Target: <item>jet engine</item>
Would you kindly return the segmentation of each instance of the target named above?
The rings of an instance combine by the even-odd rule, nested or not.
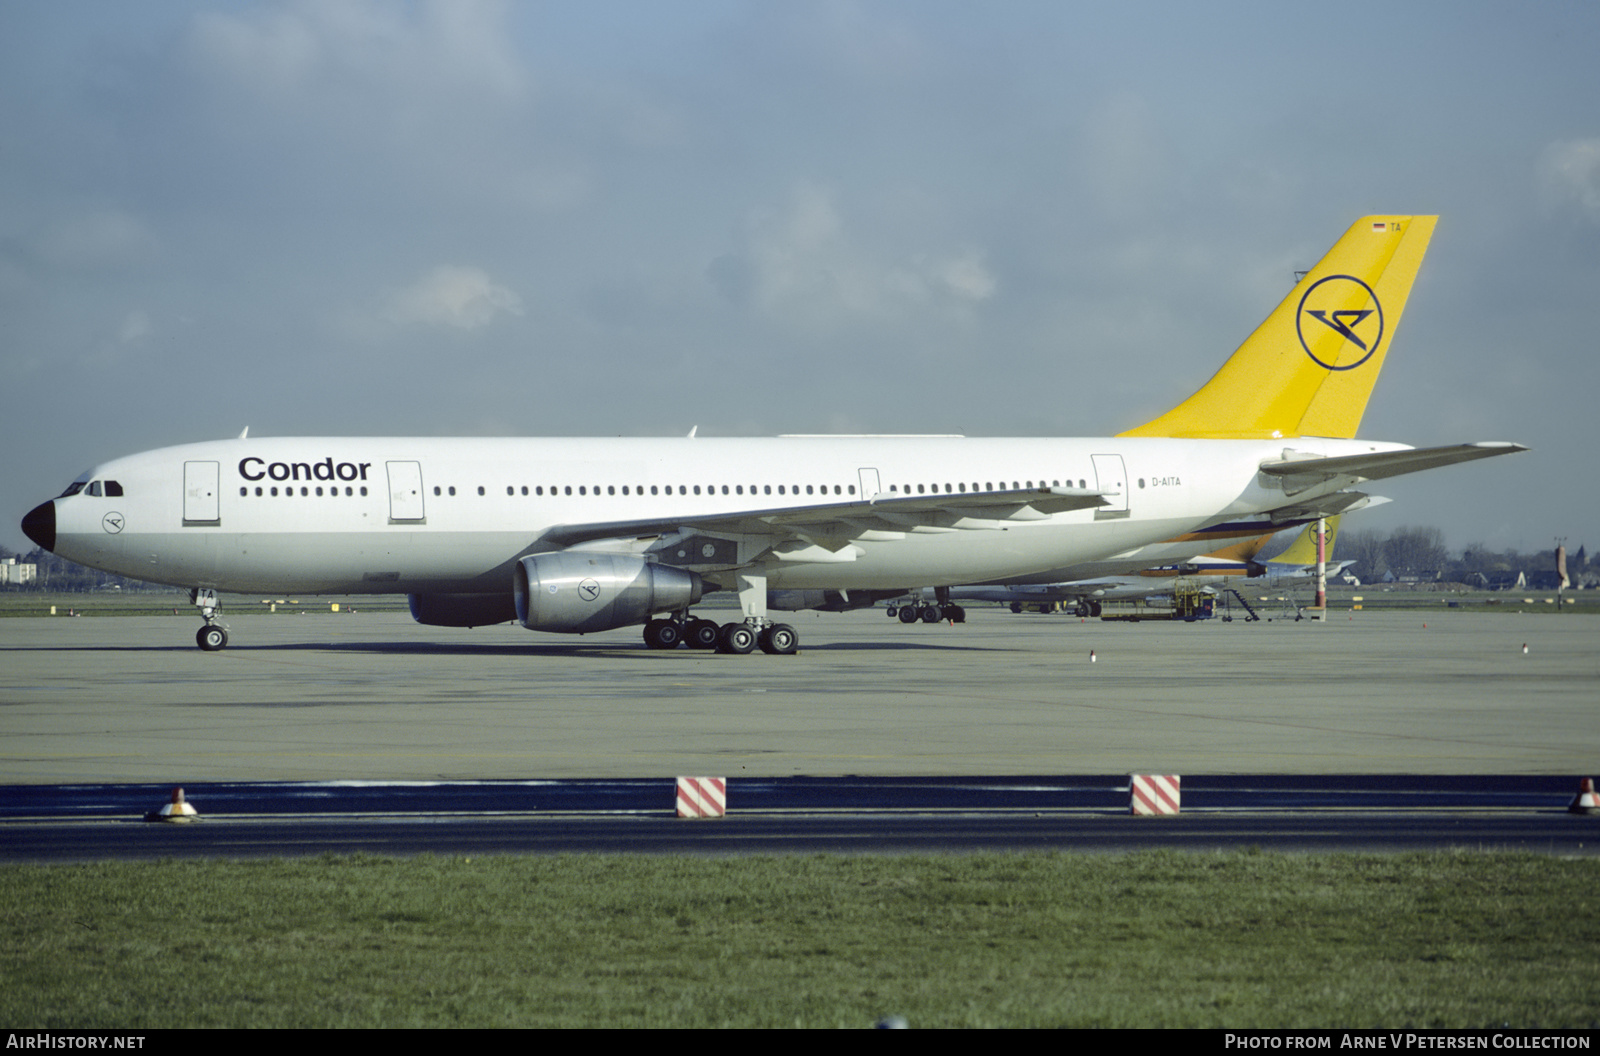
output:
[[[702,579],[693,572],[650,562],[636,556],[575,551],[536,555],[523,558],[514,569],[514,596],[516,617],[527,629],[566,633],[586,633],[645,623],[657,613],[687,608],[700,600],[704,587]]]
[[[410,611],[415,621],[426,625],[456,627],[489,626],[517,619],[517,611],[511,593],[497,594],[409,594]]]

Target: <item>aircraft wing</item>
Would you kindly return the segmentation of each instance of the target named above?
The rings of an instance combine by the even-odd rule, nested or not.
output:
[[[1381,479],[1468,461],[1528,450],[1524,445],[1508,442],[1480,442],[1442,447],[1395,450],[1334,457],[1311,457],[1263,462],[1259,468],[1262,473],[1282,479],[1287,492],[1291,492],[1315,486],[1336,477],[1348,477],[1355,481]]]
[[[849,540],[869,532],[894,533],[997,529],[1012,523],[1043,519],[1052,514],[1111,505],[1107,497],[1117,492],[1061,487],[1040,487],[997,491],[912,496],[880,493],[872,498],[822,505],[773,507],[672,518],[652,518],[555,526],[542,534],[538,542],[545,547],[564,548],[605,539],[638,538],[672,533],[807,539],[823,537]]]

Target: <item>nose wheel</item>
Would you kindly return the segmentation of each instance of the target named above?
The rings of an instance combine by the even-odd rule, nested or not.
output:
[[[228,645],[228,635],[226,629],[216,622],[219,600],[215,589],[202,587],[192,590],[190,596],[192,603],[201,609],[201,613],[205,623],[196,633],[196,643],[201,650],[209,652],[220,651]]]
[[[219,625],[209,624],[199,629],[196,635],[196,643],[202,651],[219,651],[227,646],[228,638],[226,630]]]

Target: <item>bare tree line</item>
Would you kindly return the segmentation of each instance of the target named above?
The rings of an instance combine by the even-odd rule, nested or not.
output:
[[[1516,550],[1492,551],[1483,543],[1470,543],[1458,554],[1452,554],[1444,543],[1443,533],[1434,527],[1405,526],[1389,532],[1353,530],[1342,531],[1336,540],[1337,559],[1355,561],[1350,571],[1364,581],[1376,581],[1391,573],[1397,578],[1417,577],[1422,579],[1466,582],[1479,576],[1491,580],[1509,573],[1549,573],[1556,567],[1555,548],[1525,554]],[[1585,546],[1567,554],[1567,572],[1574,585],[1600,575],[1600,567],[1589,569]]]

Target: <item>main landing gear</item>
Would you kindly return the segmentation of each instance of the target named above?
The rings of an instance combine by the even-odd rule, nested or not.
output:
[[[201,651],[221,651],[228,643],[228,634],[226,628],[216,622],[219,604],[216,592],[213,588],[196,588],[190,592],[191,603],[201,608],[202,615],[205,622],[196,635],[196,642]]]
[[[798,632],[790,625],[771,621],[767,616],[765,576],[740,574],[739,593],[744,620],[718,626],[714,621],[689,616],[687,612],[674,613],[672,617],[653,619],[644,626],[643,635],[646,645],[653,649],[672,649],[681,644],[694,649],[714,649],[720,653],[748,654],[758,649],[771,655],[793,655],[798,652]]]
[[[681,616],[651,620],[644,626],[643,637],[648,648],[670,650],[682,645],[692,649],[715,650],[722,653],[747,654],[759,649],[772,655],[794,655],[798,650],[798,633],[789,624],[771,623],[763,627],[746,622],[729,623],[720,626],[711,620]]]
[[[890,618],[898,617],[903,624],[912,624],[919,621],[932,625],[947,620],[953,623],[964,623],[966,616],[964,608],[950,601],[950,587],[934,588],[935,598],[934,603],[926,603],[920,593],[914,593],[909,603],[897,606],[891,603],[886,610],[886,615]]]
[[[955,604],[930,604],[922,605],[908,604],[903,606],[888,606],[885,614],[891,618],[897,617],[902,623],[911,624],[919,621],[931,624],[948,620],[954,623],[965,623],[965,611],[963,607]]]

